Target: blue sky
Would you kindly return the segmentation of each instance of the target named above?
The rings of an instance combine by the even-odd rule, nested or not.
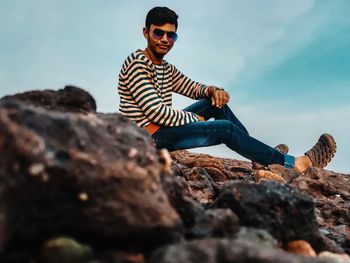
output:
[[[350,114],[350,19],[348,15],[350,1],[344,0],[328,1],[324,0],[262,1],[257,0],[239,1],[226,0],[218,1],[203,0],[153,1],[130,0],[126,1],[112,0],[63,1],[55,0],[2,0],[0,6],[0,53],[0,96],[35,89],[58,89],[67,84],[75,84],[88,90],[96,99],[99,111],[114,112],[118,110],[117,77],[124,59],[133,51],[146,45],[142,35],[142,29],[146,12],[155,5],[167,6],[175,10],[179,16],[178,40],[166,59],[196,81],[221,86],[230,92],[231,100],[229,104],[246,125],[251,134],[269,144],[288,143],[292,154],[301,155],[314,144],[321,133],[326,132],[333,134],[338,143],[338,152],[333,162],[326,168],[350,174],[350,139],[348,135]],[[194,150],[215,155],[243,159],[223,146]],[[187,106],[192,101],[174,96],[174,107],[179,108]]]

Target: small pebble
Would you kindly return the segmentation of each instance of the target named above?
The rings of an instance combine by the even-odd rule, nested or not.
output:
[[[149,153],[146,154],[148,155],[146,155],[148,159],[150,162],[154,162],[156,159],[154,156]]]
[[[303,255],[311,257],[316,257],[317,254],[308,242],[304,240],[296,240],[288,243],[286,250],[291,253]]]
[[[348,226],[343,224],[344,225],[340,225],[333,227],[336,231],[341,232],[343,232],[344,233],[349,231],[349,227]]]
[[[319,230],[322,234],[327,235],[331,234],[329,233],[331,232],[326,229],[326,228],[320,228]]]
[[[80,193],[78,197],[79,200],[83,202],[87,201],[89,198],[88,194],[86,193]]]
[[[43,183],[44,182],[45,183],[49,181],[49,177],[46,173],[44,174],[43,174],[41,179]]]
[[[138,150],[136,148],[132,148],[130,149],[128,154],[129,158],[132,158],[136,156],[138,152]]]
[[[32,164],[29,168],[29,173],[34,176],[38,175],[45,170],[45,166],[41,163],[35,163],[37,164]]]
[[[158,189],[158,187],[156,183],[152,183],[151,186],[151,191],[154,192]]]
[[[160,157],[160,159],[163,165],[162,169],[164,173],[170,173],[171,169],[172,160],[169,153],[166,149],[161,149],[159,153]]]
[[[345,254],[338,254],[327,251],[324,251],[320,253],[318,257],[324,259],[333,260],[329,262],[336,263],[350,263],[350,259],[349,255]]]
[[[93,251],[91,247],[84,245],[73,239],[69,237],[60,237],[48,240],[47,240],[42,247],[41,252],[39,256],[39,260],[34,262],[57,263],[81,263],[92,262],[93,258]]]

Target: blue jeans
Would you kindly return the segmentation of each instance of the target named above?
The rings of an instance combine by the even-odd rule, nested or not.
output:
[[[211,100],[207,98],[198,101],[183,110],[191,112],[204,117],[206,121],[214,117],[214,120],[202,122],[196,122],[177,127],[161,127],[152,137],[155,141],[158,148],[166,148],[170,151],[182,149],[186,149],[216,145],[223,143],[232,150],[249,159],[265,166],[272,164],[280,164],[290,168],[294,166],[294,157],[288,155],[288,157],[275,149],[250,136],[247,130],[244,126],[233,113],[227,105],[220,109],[211,105]],[[284,163],[287,158],[292,165]]]

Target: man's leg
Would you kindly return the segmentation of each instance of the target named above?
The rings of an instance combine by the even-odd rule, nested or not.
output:
[[[227,104],[222,108],[218,108],[212,105],[211,103],[211,99],[207,98],[208,99],[202,99],[196,102],[184,109],[185,111],[189,111],[197,114],[202,116],[207,120],[211,118],[218,120],[222,119],[231,121],[231,122],[239,127],[242,131],[247,133],[248,134],[249,134],[247,130],[234,114]],[[288,146],[279,144],[281,145],[276,146],[275,149],[284,154],[288,154],[288,149],[280,149],[281,146],[289,148],[288,147]],[[266,167],[262,165],[253,161],[251,166],[255,169],[261,169]]]
[[[197,122],[178,127],[162,127],[152,136],[156,141],[158,148],[166,148],[171,151],[173,150],[186,149],[216,145],[224,143],[231,149],[243,156],[249,159],[260,163],[264,165],[275,164],[285,165],[285,155],[280,153],[275,149],[261,142],[250,136],[245,130],[228,120],[217,120],[213,121]]]
[[[244,132],[248,134],[247,130],[234,114],[227,104],[226,105],[220,109],[216,107],[211,104],[211,100],[209,98],[203,99],[202,99],[192,104],[184,109],[182,110],[192,112],[203,117],[204,117],[205,120],[210,120],[208,119],[213,118],[216,120],[227,120],[229,121],[238,127]]]
[[[275,149],[257,140],[249,135],[246,129],[240,121],[239,121],[226,104],[221,110],[212,106],[209,99],[199,101],[188,107],[184,110],[191,111],[202,116],[207,120],[211,118],[217,119],[215,121],[197,122],[178,127],[162,127],[152,136],[156,141],[158,147],[172,150],[185,149],[208,146],[224,143],[231,149],[251,160],[266,166],[270,164],[280,164],[290,168],[294,167],[297,171],[302,172],[312,166],[323,168],[332,158],[336,150],[336,144],[334,138],[328,134],[321,135],[316,145],[303,156],[297,157],[281,153]]]

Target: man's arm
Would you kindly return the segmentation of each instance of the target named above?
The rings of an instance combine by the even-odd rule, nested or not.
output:
[[[209,97],[208,94],[208,86],[199,83],[192,80],[186,76],[175,67],[176,66],[171,65],[172,83],[172,90],[177,93],[188,97],[197,100],[202,98]]]
[[[214,86],[207,86],[191,80],[177,69],[177,68],[172,65],[173,91],[182,95],[189,97],[193,99],[199,99],[207,97],[211,98],[212,102],[212,105],[220,108],[227,104],[229,100],[229,94],[222,89]]]
[[[160,125],[169,126],[171,127],[184,125],[198,120],[197,116],[193,113],[174,109],[164,104],[160,98],[159,98],[155,89],[153,81],[146,63],[140,60],[135,60],[130,64],[128,68],[122,76],[122,82],[124,82],[133,98],[146,117],[153,123]]]

